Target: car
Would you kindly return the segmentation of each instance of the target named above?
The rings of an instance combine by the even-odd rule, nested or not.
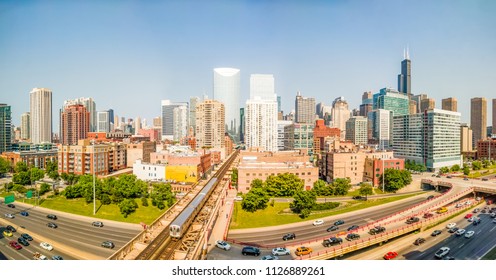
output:
[[[285,241],[290,240],[292,240],[296,238],[296,235],[293,233],[288,233],[284,235],[282,239]]]
[[[469,180],[466,176],[463,180],[468,181]]]
[[[34,259],[37,260],[48,260],[48,259],[45,255],[38,253],[40,252],[35,252],[33,255]]]
[[[15,205],[13,204],[7,204],[7,207],[11,208],[15,208]]]
[[[481,213],[485,213],[483,214],[487,213],[487,210],[486,209],[482,209],[481,212]]]
[[[494,212],[493,212],[490,214],[491,218],[495,218],[496,217],[496,213]]]
[[[470,205],[473,203],[469,200],[468,199],[465,203],[465,205]]]
[[[477,219],[476,217],[472,223],[474,226],[475,226],[481,223],[481,220],[478,216]]]
[[[344,224],[345,223],[344,220],[339,220],[335,222],[334,225],[338,226]]]
[[[223,240],[217,240],[216,243],[216,247],[220,248],[221,249],[226,250],[226,251],[231,249],[231,245],[225,241]]]
[[[427,200],[430,200],[436,197],[433,195],[431,195],[427,197]]]
[[[388,252],[382,257],[386,260],[390,260],[393,259],[398,256],[398,253],[396,252]]]
[[[475,217],[472,217],[466,220],[470,223],[474,221]]]
[[[50,223],[52,222],[48,223],[47,222],[47,226],[51,228],[55,228],[54,229],[58,227],[55,223]]]
[[[264,256],[260,259],[263,260],[276,260],[280,259],[276,256],[268,255]]]
[[[49,251],[52,251],[53,250],[53,246],[46,242],[41,242],[40,245],[40,247]]]
[[[103,227],[103,222],[99,221],[94,221],[93,223],[92,221],[92,226],[99,227]]]
[[[445,260],[455,260],[455,258],[451,256],[446,256],[442,259]]]
[[[22,246],[15,241],[10,241],[9,244],[10,246],[17,250],[23,249],[22,248]]]
[[[247,255],[259,256],[260,254],[260,249],[256,247],[248,246],[246,246],[242,248],[242,253],[245,257]]]
[[[466,219],[470,219],[473,215],[474,214],[469,213],[467,214],[466,214],[464,218]]]
[[[409,224],[411,224],[419,221],[419,218],[417,217],[409,217],[411,218],[407,219],[406,223]]]
[[[367,197],[361,196],[353,196],[352,198],[355,200],[361,200],[366,201],[367,199]]]
[[[47,217],[48,219],[57,220],[57,216],[53,214],[48,214]]]
[[[315,226],[321,225],[325,222],[322,220],[317,220],[313,222],[314,227]]]
[[[21,210],[20,215],[25,216],[29,216],[29,213],[26,211],[22,211]]]
[[[453,176],[449,175],[445,178],[447,178],[451,179],[452,177]]]
[[[112,241],[110,241],[106,240],[108,241],[103,241],[101,244],[101,246],[107,248],[112,249],[116,246],[115,245]]]
[[[414,242],[413,244],[415,245],[419,245],[425,242],[425,239],[423,238],[417,238]]]
[[[479,208],[475,208],[473,211],[473,213],[477,213],[481,210]]]
[[[375,227],[371,229],[370,228],[369,234],[373,235],[384,232],[386,230],[385,227],[379,226],[377,226]]]
[[[332,237],[328,239],[325,239],[322,244],[325,247],[327,247],[341,244],[343,242],[342,238],[336,237]]]
[[[278,256],[281,255],[288,255],[290,254],[290,250],[286,248],[279,247],[277,248],[272,249],[272,255]]]
[[[435,215],[432,213],[425,213],[423,216],[423,218],[429,218]]]
[[[459,236],[463,235],[466,231],[465,229],[459,229],[456,231],[456,235]]]
[[[475,231],[467,231],[465,234],[465,238],[471,238],[475,233]]]
[[[353,240],[360,239],[360,235],[356,233],[351,233],[347,235],[346,240],[351,241]]]
[[[327,228],[327,232],[334,231],[339,229],[339,227],[335,225],[330,226],[332,227]]]
[[[303,247],[298,247],[295,252],[295,255],[298,256],[310,254],[313,252],[313,249],[308,247],[302,246]]]
[[[482,181],[488,181],[488,178],[482,178]]]
[[[434,230],[431,234],[431,236],[436,236],[442,233],[442,231],[440,230]]]
[[[460,229],[457,227],[455,227],[448,230],[449,233],[454,233]]]
[[[457,203],[455,207],[458,208],[464,207],[463,206],[463,204],[461,203]]]
[[[12,232],[16,232],[16,230],[12,225],[8,225],[7,224],[6,229]]]
[[[496,217],[494,220],[493,218],[493,223],[496,223]]]
[[[439,259],[443,258],[444,256],[448,255],[449,251],[450,253],[450,248],[448,247],[442,247],[435,253],[435,257]]]
[[[25,233],[21,234],[21,237],[28,241],[33,241],[33,239],[29,234]]]
[[[5,213],[5,218],[14,219],[14,214],[7,213],[6,215]]]
[[[445,227],[448,229],[452,228],[456,226],[456,223],[450,223]]]
[[[29,242],[25,239],[21,237],[19,237],[18,240],[19,243],[25,246],[29,246]]]
[[[441,207],[439,208],[435,211],[439,214],[447,212],[449,210],[445,207]]]
[[[11,231],[6,229],[6,230],[3,231],[3,235],[6,237],[12,237],[13,235]]]
[[[54,255],[53,257],[52,255],[52,260],[63,260],[63,257],[59,255]]]
[[[236,201],[242,201],[243,199],[243,197],[239,196],[237,196],[233,199]]]
[[[441,178],[441,175],[436,175],[437,178]]]
[[[347,230],[347,231],[351,231],[359,228],[359,226],[357,225],[354,225],[350,226]]]

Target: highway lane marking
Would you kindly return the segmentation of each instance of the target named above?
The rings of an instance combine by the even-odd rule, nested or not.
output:
[[[465,243],[461,245],[457,248],[462,248],[465,244]]]
[[[478,234],[482,232],[482,230],[480,230],[475,234]]]
[[[425,252],[422,252],[422,253],[418,255],[421,256],[425,254]]]
[[[496,226],[495,226],[489,231],[492,232],[496,227]]]

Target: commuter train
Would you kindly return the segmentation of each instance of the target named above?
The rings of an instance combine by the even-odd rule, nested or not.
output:
[[[181,238],[188,228],[193,221],[195,217],[202,208],[205,203],[213,190],[216,182],[217,182],[217,178],[213,177],[203,188],[197,195],[189,204],[174,220],[170,225],[169,229],[170,231],[170,236],[177,239]]]

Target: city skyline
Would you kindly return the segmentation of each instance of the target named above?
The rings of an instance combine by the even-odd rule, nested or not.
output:
[[[286,115],[292,109],[297,91],[329,106],[336,97],[344,96],[352,110],[360,106],[362,93],[369,90],[374,94],[387,86],[397,90],[397,78],[407,46],[411,63],[412,94],[425,93],[436,100],[436,108],[441,108],[441,100],[450,96],[458,99],[462,122],[470,123],[470,98],[483,96],[489,101],[487,112],[492,112],[493,86],[496,76],[491,67],[496,61],[491,51],[496,47],[496,39],[491,34],[496,21],[492,16],[496,4],[482,1],[394,2],[362,2],[346,3],[338,1],[301,3],[216,2],[210,3],[189,2],[133,3],[96,3],[30,2],[3,1],[0,5],[2,16],[0,20],[0,81],[3,86],[2,102],[12,107],[12,123],[20,127],[22,114],[29,111],[29,93],[32,88],[49,88],[53,94],[53,131],[59,132],[57,113],[64,101],[81,97],[93,97],[98,111],[112,109],[120,116],[151,120],[161,114],[160,101],[168,99],[174,102],[189,102],[189,97],[206,95],[213,99],[213,69],[223,67],[240,69],[241,108],[249,97],[249,78],[251,74],[270,74],[275,77],[275,93],[282,98],[282,108]],[[403,17],[415,19],[401,25]],[[388,21],[377,20],[382,15],[388,15]],[[492,125],[490,113],[486,124]],[[30,21],[23,20],[26,14],[30,15]],[[415,20],[421,13],[423,20]]]

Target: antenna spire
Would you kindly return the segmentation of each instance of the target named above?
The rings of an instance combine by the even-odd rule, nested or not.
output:
[[[410,59],[409,56],[409,48],[407,44],[406,53],[406,59],[410,60],[408,59]]]

